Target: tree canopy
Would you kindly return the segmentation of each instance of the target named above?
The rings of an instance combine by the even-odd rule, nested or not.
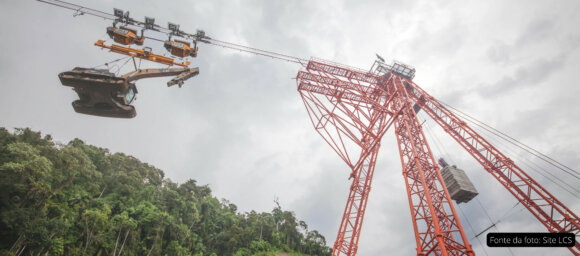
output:
[[[217,200],[207,185],[199,185],[193,178],[179,185],[164,176],[164,172],[131,156],[86,144],[81,140],[75,139],[66,144],[55,143],[51,137],[28,129],[17,129],[12,133],[0,127],[0,242],[0,255],[234,255],[238,256],[255,255],[275,255],[282,252],[294,255],[330,255],[331,249],[327,247],[325,238],[316,230],[309,230],[306,223],[297,219],[294,212],[283,210],[277,201],[271,212],[252,212],[239,213],[236,205],[225,199]]]

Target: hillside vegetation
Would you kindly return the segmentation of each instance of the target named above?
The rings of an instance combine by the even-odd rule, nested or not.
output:
[[[42,135],[29,129],[17,129],[13,134],[4,128],[0,128],[0,255],[237,255],[273,255],[284,252],[293,255],[331,255],[323,236],[315,230],[309,230],[307,224],[298,220],[293,212],[283,210],[277,202],[271,212],[252,212],[238,213],[236,205],[224,199],[219,200],[213,196],[210,188],[206,185],[198,185],[193,178],[179,185],[164,177],[164,172],[123,153],[111,153],[106,149],[88,145],[78,138],[64,145],[53,141],[50,135]]]

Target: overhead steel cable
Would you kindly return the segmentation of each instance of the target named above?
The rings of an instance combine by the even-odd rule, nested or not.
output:
[[[475,236],[478,236],[482,234],[486,231],[492,228],[494,228],[499,232],[501,232],[497,224],[502,220],[498,219],[495,223],[492,219],[486,209],[477,197],[476,196],[476,200],[485,214],[488,218],[491,223],[492,223],[491,226],[490,226],[483,231],[481,232],[477,235]],[[510,247],[507,247],[507,248],[511,255],[515,255],[514,254]]]
[[[499,223],[514,212],[510,212],[520,203],[519,201],[512,207],[501,217],[494,222],[490,215],[479,199],[476,197],[475,199],[491,224],[475,235],[475,230],[470,221],[468,216],[464,213],[461,205],[458,205],[461,212],[467,221],[469,227],[474,235],[472,239],[475,238],[482,246],[483,251],[487,256],[487,253],[480,239],[480,236],[488,231],[493,228],[499,232],[500,230],[498,226]],[[451,157],[446,150],[442,150],[441,148],[445,148],[442,144],[435,132],[430,129],[428,122],[426,122],[425,125],[427,133],[432,139],[436,148],[440,151],[443,151],[439,154],[444,154],[447,158],[451,158]],[[539,171],[526,163],[522,161],[526,165],[547,179],[555,184],[575,197],[580,198],[577,194],[569,190],[543,174]],[[550,173],[544,170],[548,174],[552,176],[564,184],[567,185],[577,192],[579,191],[569,184]],[[506,247],[511,255],[515,255],[510,247]],[[504,144],[497,140],[495,141],[501,144],[508,149]],[[418,116],[424,116],[425,114],[419,112]],[[473,128],[481,131],[477,126]],[[542,168],[536,165],[539,168],[543,170]],[[471,120],[470,123],[474,123]],[[530,161],[530,163],[535,164]],[[524,209],[523,207],[520,211]]]
[[[63,8],[68,9],[75,11],[79,13],[78,15],[81,15],[86,14],[102,18],[111,20],[115,20],[116,19],[114,15],[101,11],[86,7],[58,0],[37,0],[37,1],[52,5]]]
[[[518,157],[516,152],[511,149],[499,140],[495,139],[494,141],[501,146],[503,146],[505,151],[512,152],[513,156],[518,158],[519,162],[526,166],[531,170],[537,173],[553,183],[557,186],[566,191],[575,197],[580,199],[580,191],[577,187],[572,185],[545,169],[533,162],[525,158]],[[552,179],[557,179],[560,183],[559,183]],[[566,185],[569,189],[563,186],[562,184]],[[570,191],[570,189],[576,191],[574,192]],[[551,178],[547,176],[553,177]],[[542,174],[545,173],[546,175]]]
[[[227,42],[211,38],[208,38],[206,43],[231,49],[238,50],[264,56],[295,63],[299,64],[305,67],[308,61],[309,60],[305,59],[287,55],[273,52],[259,49],[232,43]]]
[[[449,108],[453,110],[459,115],[463,117],[467,120],[477,125],[514,145],[537,157],[547,163],[553,166],[575,178],[580,180],[580,172],[569,167],[540,152],[525,144],[502,132],[467,114],[445,103],[440,101],[444,105]]]
[[[468,225],[470,228],[473,234],[475,234],[475,231],[468,217],[463,211],[461,205],[459,205],[459,207],[460,211],[467,221]],[[485,247],[481,240],[480,240],[478,236],[474,236],[474,237],[479,243],[485,255],[488,255],[487,250],[486,252]]]
[[[142,27],[146,29],[155,31],[169,35],[173,35],[212,45],[250,53],[276,59],[299,64],[302,66],[306,66],[308,60],[303,58],[296,57],[284,54],[259,49],[251,47],[223,41],[206,36],[204,32],[199,31],[195,34],[190,34],[178,29],[170,29],[154,24],[148,24],[131,18],[127,15],[122,17],[118,17],[112,14],[59,0],[37,0],[37,1],[72,10],[81,14],[79,15],[86,14],[110,20]],[[151,37],[144,37],[152,40],[164,42],[163,40]]]
[[[507,151],[513,155],[519,162],[526,166],[531,170],[537,173],[563,190],[564,190],[576,198],[580,198],[580,189],[573,185],[569,183],[564,179],[560,178],[527,158],[518,156],[518,153],[513,149],[509,147],[501,141],[508,141],[495,133],[487,129],[481,125],[470,120],[466,118],[465,120],[473,124],[472,128],[476,130],[481,134],[486,133],[490,135],[494,135],[499,138],[497,140],[493,137],[488,138],[493,141],[495,145],[503,147],[502,151]],[[435,143],[434,144],[437,149],[448,158],[452,158],[447,152],[440,149],[444,148],[441,143],[438,138],[431,130],[428,122],[424,126],[426,131]],[[418,116],[424,116],[425,114],[419,112]],[[521,148],[513,143],[509,143],[515,146]]]
[[[486,129],[480,125],[466,119],[469,122],[473,124],[472,128],[481,134],[486,134],[489,136],[488,139],[493,142],[495,146],[502,147],[502,151],[510,153],[512,157],[520,163],[524,165],[531,170],[537,173],[554,184],[572,195],[577,198],[580,198],[580,190],[563,179],[560,178],[553,173],[543,168],[534,162],[530,160],[525,157],[521,157],[516,150],[512,147],[510,147],[503,142],[509,142],[496,134]],[[518,146],[510,142],[510,145],[516,147]],[[571,190],[577,191],[573,193]],[[558,180],[559,182],[554,181]],[[567,186],[568,188],[564,187]]]

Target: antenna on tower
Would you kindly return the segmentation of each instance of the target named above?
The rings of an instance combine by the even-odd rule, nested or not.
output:
[[[376,54],[376,56],[380,61],[384,63],[385,61],[383,57],[382,57],[378,54]]]

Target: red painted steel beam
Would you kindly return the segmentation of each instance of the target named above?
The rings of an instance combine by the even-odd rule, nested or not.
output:
[[[352,182],[337,237],[333,247],[333,255],[356,255],[359,238],[381,139],[388,128],[399,119],[399,127],[415,128],[398,133],[405,138],[406,145],[401,150],[405,181],[408,185],[409,199],[417,243],[417,252],[424,255],[444,252],[444,255],[473,255],[446,189],[442,185],[440,174],[418,124],[400,121],[409,119],[409,101],[402,84],[394,82],[397,76],[383,77],[342,66],[318,61],[310,61],[307,66],[307,71],[298,73],[297,78],[298,88],[313,124],[317,131],[350,167]],[[348,141],[354,142],[361,150],[357,158],[348,153],[345,143]],[[409,161],[409,156],[421,157],[416,161]],[[426,148],[427,152],[417,150]],[[456,242],[455,237],[462,238]]]
[[[398,90],[405,93],[400,93],[396,100],[396,105],[403,107],[403,113],[396,118],[395,125],[395,133],[397,137],[404,179],[406,185],[417,246],[417,255],[475,255],[466,237],[448,192],[445,186],[438,167],[427,142],[418,119],[406,94],[403,83],[397,82],[398,75],[392,75],[388,83],[393,83]]]
[[[506,156],[433,97],[428,94],[418,86],[410,81],[402,79],[401,82],[408,83],[407,90],[414,101],[422,105],[422,109],[432,118],[454,139],[471,155],[495,178],[535,217],[544,225],[549,232],[573,232],[577,238],[580,234],[580,218],[560,201]],[[580,243],[576,239],[576,245],[568,248],[575,255],[580,255]]]
[[[357,76],[343,77],[335,75],[341,73],[336,68],[310,63],[309,66],[317,65],[315,70],[308,72],[299,72],[297,78],[298,88],[313,124],[317,131],[348,165],[351,169],[350,178],[352,182],[337,237],[333,247],[333,255],[356,255],[357,247],[375,167],[381,139],[386,131],[393,123],[392,112],[380,106],[391,104],[393,97],[388,96],[386,91],[364,81],[356,80]],[[359,154],[355,156],[349,153],[345,145],[346,141],[350,141],[360,148]],[[330,70],[334,73],[326,73]]]

